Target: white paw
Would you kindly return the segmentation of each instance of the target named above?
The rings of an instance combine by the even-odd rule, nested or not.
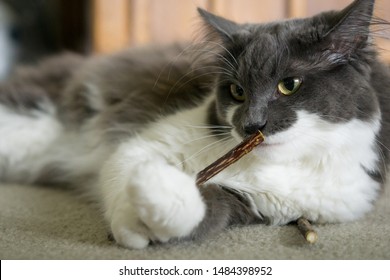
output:
[[[138,162],[136,166],[127,164],[126,168],[117,164],[108,168],[102,185],[106,209],[106,217],[109,221],[114,238],[119,244],[125,247],[137,249],[145,248],[152,241],[166,242],[173,238],[178,238],[188,236],[204,218],[206,208],[199,191],[195,184],[195,179],[174,167],[162,162],[152,162]]]
[[[150,230],[155,238],[160,241],[167,241],[174,237],[183,237],[189,235],[194,228],[198,225],[203,218],[205,214],[206,207],[196,186],[194,178],[191,177],[171,166],[165,165],[150,167],[145,167],[134,172],[132,182],[127,189],[129,197],[137,212],[139,218]],[[155,174],[146,178],[144,174]],[[152,167],[152,171],[147,169]]]
[[[125,207],[121,207],[115,211],[112,217],[111,224],[111,230],[114,238],[116,242],[122,246],[129,248],[140,249],[147,247],[150,241],[147,228],[140,222],[136,213],[128,203]]]

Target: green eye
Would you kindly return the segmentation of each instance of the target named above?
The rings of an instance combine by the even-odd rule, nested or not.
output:
[[[292,95],[298,91],[302,83],[302,79],[300,78],[292,77],[288,77],[290,78],[286,78],[279,82],[278,87],[278,91],[282,94],[286,96]]]
[[[245,101],[246,98],[244,90],[239,86],[235,84],[231,84],[230,87],[230,92],[233,98],[238,101],[241,102]]]

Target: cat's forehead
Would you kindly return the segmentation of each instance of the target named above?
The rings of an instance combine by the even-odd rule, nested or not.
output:
[[[314,33],[319,34],[325,33],[331,27],[332,19],[336,14],[333,12],[326,12],[309,18],[295,19],[286,19],[274,22],[262,24],[249,24],[245,27],[255,36],[260,36],[263,34],[268,34],[277,38],[282,38],[286,39],[295,37],[300,36],[309,36]]]
[[[238,72],[242,79],[250,79],[253,75],[256,80],[260,76],[268,77],[273,76],[278,72],[285,68],[285,63],[288,58],[289,40],[286,38],[282,38],[276,34],[265,32],[257,32],[256,34],[252,34],[250,39],[246,41],[238,58],[239,64]]]
[[[295,56],[307,51],[314,42],[329,28],[326,23],[322,18],[311,18],[309,19],[293,19],[265,24],[249,25],[246,27],[247,33],[243,33],[243,38],[246,37],[245,42],[242,46],[242,50],[239,56],[240,66],[240,70],[243,76],[265,74],[263,75],[269,77],[284,71],[289,67],[289,63],[293,60]]]
[[[244,47],[239,57],[239,65],[240,71],[243,75],[248,76],[248,73],[254,73],[252,74],[261,73],[274,72],[277,62],[278,58],[282,55],[284,47],[279,41],[276,37],[266,33],[262,33],[257,36],[252,38]]]
[[[248,27],[249,32],[247,36],[249,36],[249,40],[247,40],[247,47],[251,49],[261,48],[274,50],[274,52],[281,51],[287,48],[291,49],[297,41],[311,43],[324,33],[327,27],[322,22],[311,19],[294,19],[265,24],[253,25]]]

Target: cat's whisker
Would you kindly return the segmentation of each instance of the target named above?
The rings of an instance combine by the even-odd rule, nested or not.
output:
[[[230,133],[231,129],[223,128],[195,128],[198,129],[208,130],[208,134],[209,133],[213,135],[217,136],[221,135],[219,134]]]
[[[207,139],[210,138],[214,138],[215,136],[215,138],[223,136],[229,136],[230,134],[230,132],[223,132],[221,133],[211,134],[207,135],[194,139],[191,140],[187,142],[183,143],[183,145],[187,145],[194,142]]]
[[[386,179],[385,173],[386,175],[389,168],[387,162],[387,157],[384,150],[390,152],[390,150],[387,146],[377,139],[375,139],[376,147],[377,147],[377,151],[380,157],[380,162],[382,167],[382,171],[384,171],[380,173],[381,179],[384,182]],[[382,174],[383,172],[384,174]]]
[[[232,141],[228,141],[224,143],[223,142],[224,147],[221,147],[221,152],[216,155],[216,158],[219,158],[225,154],[232,149],[233,145],[234,146],[238,144],[234,141],[236,140],[232,138],[230,140]]]
[[[204,66],[206,67],[201,67],[195,68],[190,71],[184,75],[182,76],[188,76],[188,75],[196,72],[203,69],[208,69],[209,67],[210,71],[208,72],[213,71],[220,70],[221,73],[219,74],[224,74],[229,76],[233,75],[231,71],[230,73],[226,68],[219,66]]]
[[[170,96],[174,93],[178,91],[189,83],[202,77],[207,76],[213,74],[213,75],[224,74],[228,74],[222,71],[219,72],[217,71],[208,72],[204,73],[194,76],[190,79],[184,82],[183,81],[190,73],[195,71],[190,71],[175,82],[175,83],[171,88],[167,94],[167,95],[164,101],[164,107],[168,101]],[[182,82],[183,82],[179,87],[178,85]]]
[[[379,164],[381,166],[379,174],[383,183],[384,182],[386,181],[386,175],[388,171],[388,169],[387,158],[384,152],[380,147],[380,145],[377,145],[377,149],[379,158],[378,166]]]
[[[230,126],[216,125],[184,125],[187,127],[193,128],[210,129],[230,129],[234,127]]]
[[[168,78],[169,81],[172,69],[172,68],[179,59],[181,57],[185,54],[194,53],[207,53],[211,54],[216,58],[223,62],[229,69],[230,67],[230,71],[229,72],[227,68],[225,68],[218,66],[214,66],[216,65],[210,66],[210,65],[197,68],[190,70],[187,74],[183,75],[186,76],[198,70],[205,68],[221,69],[222,70],[227,71],[226,74],[231,75],[235,69],[234,65],[229,62],[222,54],[208,50],[202,49],[197,48],[192,45],[190,45],[185,48],[173,59],[162,68],[159,73],[153,86],[153,88],[155,88],[160,80],[161,78],[162,73],[169,67]],[[199,59],[195,60],[199,63],[203,60],[210,60],[209,56],[202,59]],[[207,63],[205,64],[210,64],[210,61]]]
[[[203,43],[209,44],[213,44],[217,46],[222,48],[223,50],[227,52],[228,56],[229,54],[230,56],[234,61],[237,67],[239,64],[237,60],[234,56],[226,47],[221,44],[217,42],[211,41],[207,40],[209,41],[203,41]]]
[[[165,65],[164,66],[159,73],[159,74],[154,84],[153,89],[155,88],[157,84],[160,79],[162,74],[166,69],[167,67],[171,67],[170,68],[168,76],[168,80],[169,79],[172,67],[175,65],[175,61],[176,63],[179,59],[181,57],[186,53],[188,49],[193,48],[193,46],[191,45],[189,45],[183,49],[177,56]]]
[[[229,83],[229,85],[232,81],[232,79],[223,79],[221,81],[221,79],[214,83],[215,86],[219,86],[224,84],[225,83]]]
[[[190,53],[199,53],[200,55],[203,54],[209,54],[213,55],[213,58],[216,59],[220,59],[221,63],[222,62],[232,70],[235,71],[236,67],[225,57],[221,54],[217,52],[211,50],[205,49],[195,49]],[[201,57],[199,60],[199,58],[194,61],[198,61],[196,62],[202,61],[202,59],[209,60],[211,59],[207,57]]]
[[[213,142],[207,145],[198,151],[182,161],[175,166],[179,166],[182,165],[185,163],[201,155],[202,153],[207,151],[214,146],[218,144],[220,144],[226,141],[231,140],[231,137],[229,136],[227,136],[223,138]]]
[[[204,66],[202,67],[193,68],[183,75],[182,76],[172,87],[173,89],[188,76],[197,72],[200,70],[206,69],[210,69],[210,71],[202,74],[221,74],[232,75],[232,73],[226,70],[227,69],[219,66]],[[220,71],[215,71],[217,70],[222,70]],[[198,76],[194,78],[199,78]]]
[[[227,70],[226,69],[222,67],[214,66],[213,67],[207,66],[203,66],[205,67],[200,67],[192,69],[183,75],[172,87],[170,91],[171,94],[173,90],[177,90],[176,91],[180,89],[180,87],[176,89],[177,85],[178,85],[186,79],[184,78],[186,78],[192,74],[194,74],[199,71],[201,70],[210,68],[210,71],[200,74],[200,75],[219,74],[223,74],[230,75],[230,73],[225,71]],[[195,80],[203,76],[194,76],[189,80],[184,83],[184,85],[188,82]],[[216,71],[219,70],[221,71]]]
[[[193,77],[182,84],[178,87],[177,88],[178,84],[183,80],[181,79],[179,79],[171,89],[168,94],[167,98],[165,99],[167,100],[171,94],[172,94],[174,89],[177,91],[179,90],[186,85],[191,82],[201,77],[213,74],[224,74],[224,72],[221,72],[215,71],[213,72],[203,73],[198,75],[194,77]]]

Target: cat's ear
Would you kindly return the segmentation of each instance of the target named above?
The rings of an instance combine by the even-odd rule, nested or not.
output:
[[[198,7],[198,11],[207,27],[210,32],[214,33],[216,32],[219,37],[224,41],[234,40],[233,39],[233,35],[239,33],[241,29],[240,25],[234,22],[219,16],[213,14],[203,9],[199,8]]]
[[[356,0],[343,10],[336,14],[332,19],[331,25],[332,27],[324,36],[327,49],[330,53],[333,60],[346,60],[357,51],[365,48],[368,44],[370,32],[370,28],[374,7],[375,0]]]

